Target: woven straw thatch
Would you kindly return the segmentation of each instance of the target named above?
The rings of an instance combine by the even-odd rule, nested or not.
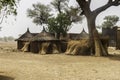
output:
[[[76,33],[69,33],[67,36],[68,39],[71,40],[75,40],[88,39],[89,38],[89,34],[85,32],[84,28],[83,30],[80,34]]]
[[[35,36],[35,37],[32,38],[31,41],[53,41],[57,40],[53,35],[47,32],[46,31],[44,27],[43,26],[43,31]]]
[[[33,36],[32,32],[31,34],[28,28],[27,31],[17,39],[14,41],[17,41],[17,49],[21,50],[24,46],[25,46],[26,42],[30,42],[30,40],[35,34]],[[30,45],[29,43],[28,47]]]
[[[34,34],[30,33],[29,29],[27,29],[27,31],[17,39],[14,41],[30,41],[31,38],[35,35],[37,34]]]
[[[85,32],[84,27],[83,30],[80,34],[80,39],[88,39],[89,38],[89,34]]]

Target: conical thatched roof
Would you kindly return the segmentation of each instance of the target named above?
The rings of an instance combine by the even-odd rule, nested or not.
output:
[[[88,39],[89,38],[89,34],[85,32],[84,27],[82,31],[80,34],[80,38],[83,39]]]
[[[27,31],[17,39],[15,40],[18,41],[30,41],[30,40],[34,35],[31,33],[30,32],[28,28]]]
[[[46,31],[44,27],[43,26],[43,31],[32,38],[31,41],[52,41],[59,40],[57,39],[51,34],[47,32]]]

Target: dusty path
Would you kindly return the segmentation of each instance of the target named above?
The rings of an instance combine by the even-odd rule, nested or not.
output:
[[[61,54],[57,54],[43,55],[27,53],[17,52],[3,51],[1,49],[0,54],[0,75],[5,75],[10,76],[14,78],[14,80],[120,80],[120,55],[117,54],[117,56],[101,57],[82,56],[72,56]],[[114,52],[112,49],[111,53],[120,53],[118,52]]]

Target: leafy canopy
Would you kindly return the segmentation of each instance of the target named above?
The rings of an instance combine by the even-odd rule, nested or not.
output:
[[[48,28],[49,32],[60,33],[66,34],[66,33],[70,28],[71,22],[69,16],[64,13],[61,13],[60,15],[59,13],[55,19],[54,17],[49,19],[48,22]]]
[[[50,9],[49,5],[44,5],[40,3],[35,4],[31,5],[33,6],[33,9],[28,9],[27,12],[27,16],[33,19],[33,22],[38,25],[47,24],[48,20],[48,18],[52,15],[50,13],[51,9]]]
[[[53,0],[53,2],[51,2],[51,4],[54,8],[54,9],[60,13],[64,11],[64,10],[70,8],[68,6],[69,0]]]
[[[102,27],[105,28],[110,28],[114,27],[119,20],[119,17],[115,15],[111,15],[109,16],[105,16],[104,21],[102,24]]]
[[[77,7],[72,7],[72,6],[70,7],[68,6],[69,2],[69,0],[52,0],[54,1],[49,4],[51,5],[45,5],[40,3],[34,4],[33,3],[33,7],[32,9],[28,9],[27,12],[27,16],[33,19],[33,22],[38,25],[42,25],[44,24],[48,26],[48,28],[47,26],[49,32],[57,33],[61,34],[60,33],[64,34],[68,32],[67,31],[71,28],[70,27],[73,22],[78,22],[82,20],[82,17],[80,15],[80,9]],[[53,11],[55,10],[58,12]]]
[[[10,14],[17,15],[17,3],[20,1],[18,0],[0,0],[0,23],[2,23],[4,17],[7,17],[7,15],[12,15]]]

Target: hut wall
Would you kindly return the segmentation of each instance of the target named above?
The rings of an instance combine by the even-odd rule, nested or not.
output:
[[[38,42],[31,42],[30,45],[30,52],[37,53],[39,52]]]
[[[79,40],[80,38],[80,34],[70,34],[70,39],[73,40]]]
[[[66,41],[60,41],[62,42],[58,44],[60,44],[61,51],[62,53],[66,51],[68,42]]]
[[[22,41],[17,41],[17,49],[19,49],[19,50],[23,48],[24,44]]]
[[[49,45],[46,49],[46,53],[48,54],[53,52],[53,49],[54,51],[53,45],[56,45],[56,49],[60,52],[58,53],[65,52],[67,46],[66,42],[56,41],[34,41],[30,43],[30,52],[36,53],[40,53],[41,51],[41,47],[43,43],[49,43]]]
[[[101,37],[100,39],[102,43],[104,48],[107,50],[108,50],[109,42],[109,38],[107,37]]]
[[[20,50],[23,48],[26,42],[27,41],[17,41],[17,49]],[[30,44],[28,47],[28,53],[30,50]]]
[[[103,37],[108,36],[109,36],[109,46],[115,47],[116,45],[116,37],[117,27],[113,27],[115,28],[110,29],[112,28],[102,28],[102,35]]]
[[[120,49],[120,30],[117,30],[117,38],[116,43],[117,41],[116,48],[116,49]]]

